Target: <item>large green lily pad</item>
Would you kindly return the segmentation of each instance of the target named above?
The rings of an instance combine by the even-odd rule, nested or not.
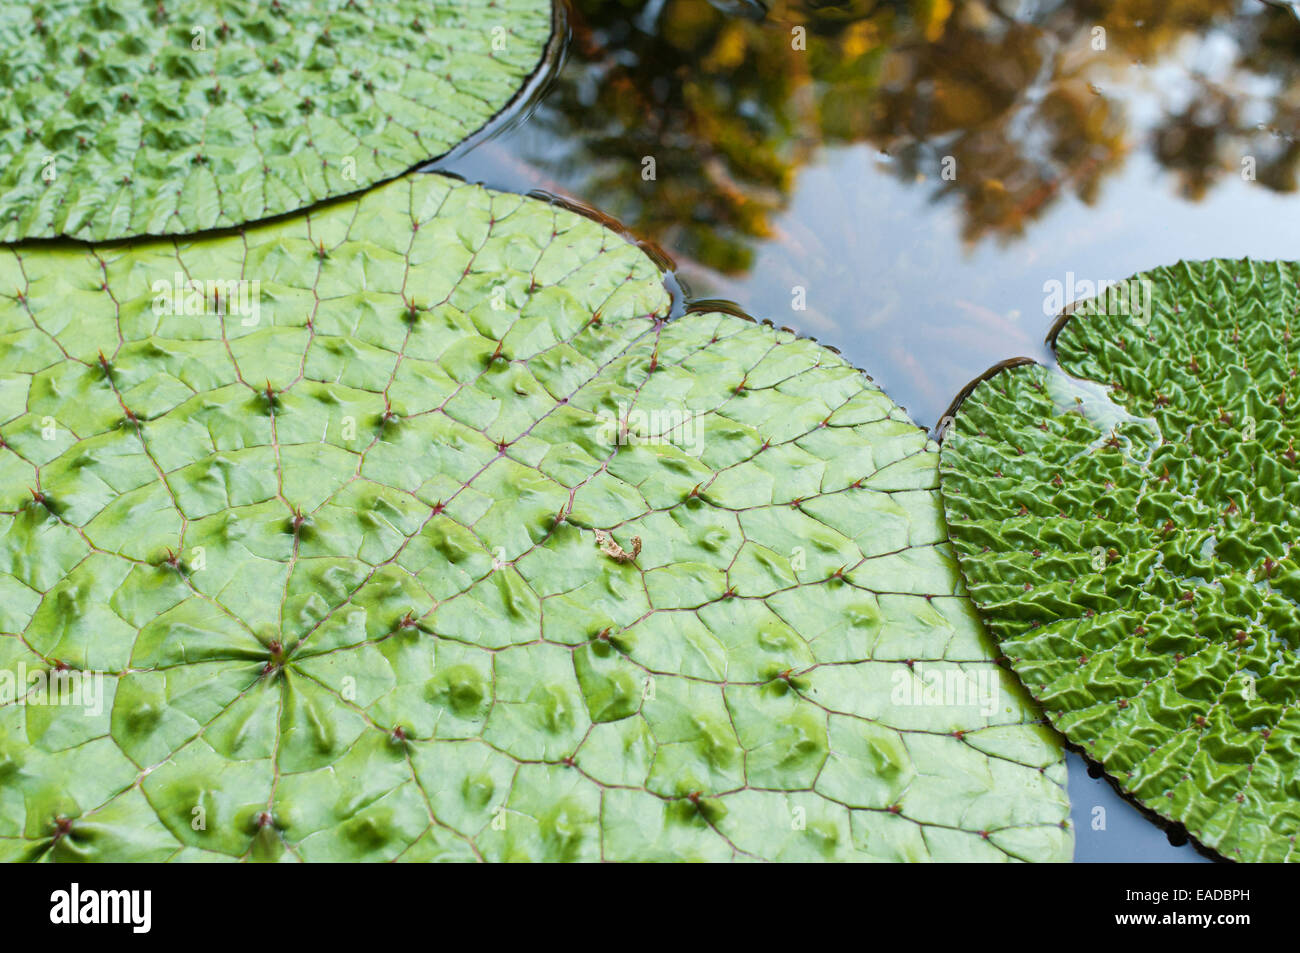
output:
[[[12,858],[581,859],[1068,859],[1071,846],[1061,746],[993,651],[960,584],[941,523],[934,446],[865,376],[816,343],[724,313],[692,313],[671,322],[663,277],[648,255],[598,223],[547,203],[420,174],[294,218],[205,239],[4,249],[1,266],[0,334],[0,671],[104,672],[102,711],[68,694],[0,705],[0,856]],[[207,281],[259,279],[258,298]],[[203,294],[176,307],[175,286],[203,281]]]
[[[157,3],[72,0],[6,2],[0,12],[0,240],[63,235],[92,240],[189,232],[253,221],[365,188],[448,151],[505,107],[538,67],[552,30],[551,0],[458,0],[433,4],[411,0],[221,0],[161,0]]]
[[[1291,263],[1211,261],[1179,264],[1137,276],[1128,296],[1112,294],[1066,319],[1055,343],[1061,371],[1027,363],[1004,369],[973,388],[944,439],[942,474],[947,519],[970,592],[1013,667],[1061,731],[1141,805],[1184,828],[1203,845],[1233,860],[1290,860],[1300,822],[1300,782],[1295,747],[1300,691],[1300,569],[1293,549],[1300,521],[1295,416],[1300,267]],[[1134,307],[1146,287],[1151,307]]]

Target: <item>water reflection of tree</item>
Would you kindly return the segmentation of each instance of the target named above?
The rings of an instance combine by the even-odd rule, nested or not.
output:
[[[1011,238],[1066,193],[1088,202],[1136,143],[1177,176],[1184,195],[1199,199],[1221,176],[1239,174],[1242,156],[1254,156],[1258,182],[1279,192],[1296,189],[1300,119],[1300,24],[1289,12],[1252,0],[1045,0],[1029,20],[1011,15],[1016,0],[772,0],[765,20],[738,15],[748,0],[574,0],[572,66],[564,71],[538,119],[553,126],[565,153],[553,159],[552,174],[569,188],[678,252],[718,272],[741,273],[751,264],[753,239],[770,236],[772,215],[784,205],[797,173],[821,143],[871,143],[894,158],[893,169],[961,207],[966,239]],[[1152,130],[1135,130],[1124,101],[1107,96],[1106,79],[1139,63],[1153,69],[1182,42],[1217,28],[1231,32],[1236,56],[1226,74],[1192,75],[1178,102],[1165,107]],[[955,159],[956,179],[941,177],[943,157]],[[654,158],[654,181],[643,178],[644,157]],[[1094,49],[1097,26],[1105,27],[1105,49]]]

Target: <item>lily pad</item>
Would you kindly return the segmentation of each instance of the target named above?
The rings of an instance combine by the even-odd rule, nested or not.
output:
[[[66,235],[91,240],[178,233],[239,224],[294,210],[389,179],[447,151],[485,124],[517,95],[541,61],[553,29],[551,0],[462,0],[434,5],[408,0],[331,2],[234,0],[217,4],[196,0],[130,4],[93,0],[89,2],[0,2],[0,240]]]
[[[0,857],[69,859],[297,858],[305,860],[1068,859],[1071,846],[1061,746],[994,652],[962,588],[941,522],[934,443],[861,373],[818,344],[726,313],[690,313],[669,322],[670,299],[656,263],[614,231],[563,208],[433,175],[413,175],[301,216],[199,240],[154,239],[103,246],[4,248],[1,260],[0,327],[0,673],[57,672],[84,694],[0,704]]]
[[[1009,661],[1058,729],[1136,802],[1226,858],[1253,861],[1291,860],[1300,823],[1300,776],[1294,751],[1300,686],[1300,567],[1293,549],[1300,523],[1295,414],[1300,265],[1217,260],[1166,267],[1139,275],[1065,317],[1054,342],[1060,369],[1027,363],[1002,369],[973,387],[944,437],[941,473],[947,520],[970,593]]]

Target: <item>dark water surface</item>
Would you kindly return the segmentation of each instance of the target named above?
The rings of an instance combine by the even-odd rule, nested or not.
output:
[[[925,426],[933,427],[961,387],[999,361],[1020,355],[1049,360],[1043,339],[1058,310],[1052,282],[1066,295],[1082,281],[1114,280],[1185,257],[1300,258],[1300,5],[1252,0],[770,0],[573,0],[563,65],[512,117],[436,166],[511,191],[543,190],[594,206],[667,251],[691,299],[727,297],[752,314],[835,345]],[[1070,756],[1078,860],[1197,860],[1190,847],[1179,848]],[[1105,830],[1094,829],[1096,807],[1105,808]]]

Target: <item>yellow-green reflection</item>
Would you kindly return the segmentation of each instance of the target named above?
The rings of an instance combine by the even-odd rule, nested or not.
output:
[[[1186,39],[1226,25],[1238,46],[1233,75],[1243,89],[1253,80],[1284,76],[1262,95],[1263,120],[1244,115],[1242,98],[1208,81],[1191,95],[1191,105],[1160,118],[1150,147],[1162,165],[1178,172],[1185,194],[1199,198],[1247,152],[1258,156],[1258,180],[1283,192],[1296,188],[1297,146],[1258,125],[1295,129],[1300,91],[1294,68],[1300,57],[1300,22],[1286,10],[1253,0],[1130,0],[1043,4],[1026,17],[1017,3],[935,0],[903,2],[777,0],[761,20],[744,15],[758,3],[693,0],[575,0],[570,62],[539,115],[561,142],[552,161],[530,155],[571,193],[584,197],[695,264],[729,275],[751,267],[755,240],[774,237],[772,214],[784,207],[800,169],[825,145],[868,143],[895,157],[898,177],[927,181],[941,199],[960,204],[963,238],[1014,237],[1067,193],[1088,201],[1136,143],[1126,104],[1106,94],[1107,80],[1137,64],[1153,70]],[[950,155],[961,174],[945,181],[940,162]],[[654,180],[646,178],[645,159],[654,159]]]
[[[1018,354],[1043,359],[1050,284],[1116,279],[1182,257],[1294,257],[1300,244],[1300,196],[1295,196],[1300,126],[1300,20],[1288,6],[1244,0],[782,0],[762,14],[758,0],[575,0],[568,61],[529,118],[444,165],[467,176],[520,192],[535,188],[570,196],[620,218],[636,236],[662,245],[694,297],[730,297],[746,310],[838,346],[923,423],[933,425],[960,387],[995,363]]]

